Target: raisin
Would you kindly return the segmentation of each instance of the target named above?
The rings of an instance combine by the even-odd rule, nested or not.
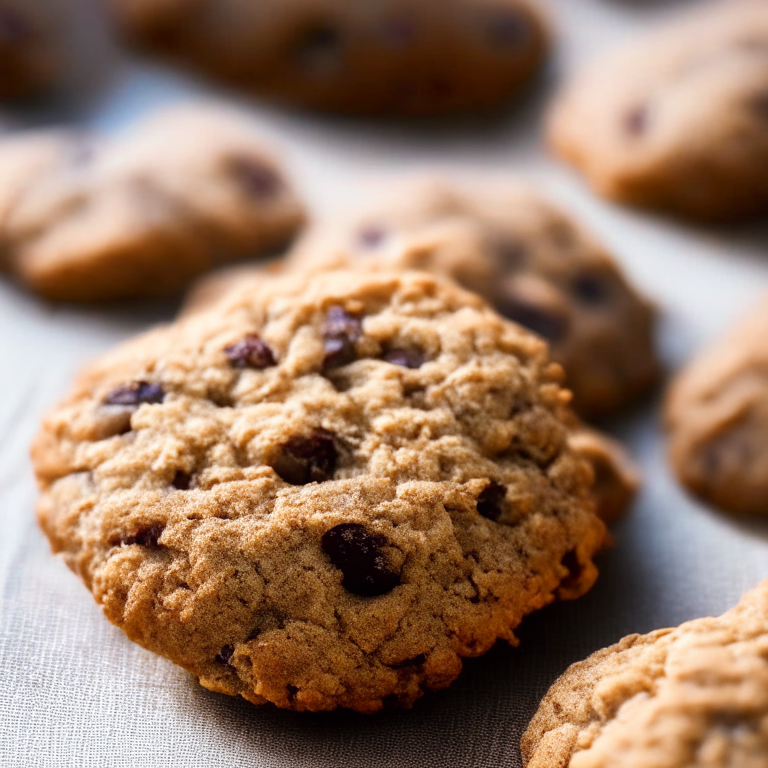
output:
[[[271,348],[255,334],[248,334],[242,340],[224,348],[225,353],[230,363],[234,368],[243,369],[247,368],[264,369],[276,365],[276,359]]]
[[[108,405],[137,406],[144,403],[153,404],[163,403],[165,397],[165,393],[162,387],[158,384],[139,381],[119,386],[113,390],[105,397],[103,402]]]
[[[283,480],[294,485],[304,485],[314,482],[325,482],[333,477],[338,460],[338,451],[332,434],[320,428],[308,436],[294,436],[280,446],[279,450],[272,463],[272,467]]]
[[[483,490],[477,498],[477,512],[487,519],[497,521],[500,517],[503,511],[503,506],[507,490],[505,486],[492,480]]]
[[[325,352],[324,369],[331,369],[343,366],[348,364],[356,359],[356,343],[362,336],[362,318],[358,315],[347,312],[343,307],[336,305],[328,308],[323,334]]]
[[[322,539],[322,548],[331,561],[343,574],[342,586],[349,591],[360,596],[379,596],[389,592],[400,583],[400,575],[388,569],[382,549],[388,542],[383,536],[371,533],[362,525],[354,523],[344,523],[336,526],[325,533]]]

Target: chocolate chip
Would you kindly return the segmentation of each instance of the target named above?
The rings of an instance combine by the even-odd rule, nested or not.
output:
[[[584,304],[592,306],[606,304],[611,295],[611,287],[603,275],[592,273],[585,273],[576,277],[572,283],[572,290],[577,299]]]
[[[114,546],[122,546],[137,545],[151,549],[156,549],[160,547],[158,542],[164,530],[164,525],[156,524],[146,528],[142,528],[127,536],[113,536],[109,541]]]
[[[105,398],[103,402],[107,405],[136,406],[144,403],[153,404],[163,403],[165,397],[165,393],[163,389],[159,384],[140,381],[119,386],[110,392]]]
[[[232,163],[232,172],[239,183],[248,194],[254,198],[263,199],[275,196],[282,184],[280,177],[272,168],[252,158],[237,158]]]
[[[637,106],[628,111],[624,116],[623,122],[624,130],[629,134],[633,136],[639,136],[645,132],[648,124],[648,110],[643,106]]]
[[[385,361],[394,365],[411,369],[418,369],[424,364],[424,357],[421,352],[411,349],[393,349],[384,354],[383,358]]]
[[[488,519],[496,522],[500,517],[503,511],[503,506],[507,490],[505,486],[492,480],[483,490],[479,495],[477,499],[477,510],[479,514]]]
[[[233,646],[228,644],[223,646],[220,651],[215,657],[215,662],[222,665],[229,666],[235,650]]]
[[[239,369],[251,368],[260,370],[277,365],[275,357],[271,348],[255,334],[248,334],[242,340],[224,348],[225,353],[232,366]]]
[[[383,226],[375,224],[370,224],[361,228],[357,235],[358,244],[366,249],[374,249],[380,246],[387,237],[387,231]]]
[[[184,471],[177,470],[172,481],[172,486],[178,490],[189,490],[192,483],[192,476]]]
[[[346,365],[356,359],[356,351],[355,344],[362,336],[362,318],[358,315],[347,312],[343,307],[334,305],[328,309],[323,333],[325,352],[324,368],[330,369]]]
[[[294,485],[304,485],[314,482],[325,482],[333,477],[338,460],[338,451],[332,434],[320,428],[310,435],[293,437],[279,447],[278,451],[272,462],[272,468],[283,480]]]
[[[548,341],[555,342],[562,340],[568,331],[568,321],[564,315],[529,301],[520,298],[504,297],[499,301],[499,311],[511,320],[522,325]]]
[[[531,30],[527,18],[522,15],[511,10],[499,10],[492,14],[487,23],[487,32],[490,41],[499,48],[508,49],[520,48],[528,41]]]
[[[342,586],[349,591],[360,596],[377,596],[385,594],[400,584],[400,575],[388,569],[382,549],[387,545],[387,541],[383,536],[371,533],[362,525],[353,523],[339,524],[325,533],[322,539],[322,548],[331,561],[343,574]]]
[[[342,40],[339,32],[331,23],[320,23],[305,30],[301,36],[296,47],[296,59],[300,67],[312,74],[326,75],[338,70],[342,62]]]

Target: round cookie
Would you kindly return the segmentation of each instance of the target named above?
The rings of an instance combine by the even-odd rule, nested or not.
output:
[[[768,515],[768,344],[768,296],[764,296],[757,307],[724,338],[699,355],[680,373],[670,389],[666,405],[666,424],[668,432],[670,460],[680,482],[694,494],[714,506],[738,514]]]
[[[734,1],[699,10],[651,35],[599,59],[569,86],[556,103],[549,122],[550,142],[560,155],[581,170],[592,186],[603,196],[625,203],[661,209],[705,220],[733,220],[768,213],[768,180],[763,170],[768,162],[768,5],[759,1]]]
[[[460,187],[437,181],[405,184],[391,195],[391,202],[336,224],[318,226],[301,239],[287,260],[286,269],[317,270],[343,266],[428,270],[449,277],[488,300],[501,314],[527,327],[549,341],[553,359],[564,366],[576,409],[583,418],[594,419],[614,414],[630,406],[658,380],[659,368],[654,346],[655,313],[650,303],[635,291],[617,265],[590,233],[525,185],[487,183]],[[246,273],[238,271],[216,275],[196,289],[190,301],[201,303],[214,300]]]
[[[588,496],[592,477],[588,464],[569,448],[567,394],[559,387],[560,367],[548,362],[546,344],[495,314],[479,298],[425,273],[335,273],[270,280],[234,293],[211,309],[129,342],[83,373],[68,398],[48,415],[32,451],[41,492],[38,518],[52,545],[92,591],[107,617],[137,642],[185,667],[210,689],[294,710],[329,710],[340,706],[371,713],[386,705],[410,706],[425,690],[444,688],[459,674],[463,657],[482,655],[500,638],[515,644],[514,630],[524,616],[554,600],[580,597],[597,577],[592,558],[607,536]]]
[[[138,46],[187,65],[217,79],[276,100],[316,109],[349,113],[416,115],[483,109],[499,105],[520,90],[541,68],[548,46],[548,35],[540,10],[528,0],[372,0],[361,2],[342,0],[263,0],[259,3],[224,0],[105,0],[123,37]]]
[[[304,211],[274,159],[265,150],[253,126],[243,117],[212,107],[178,107],[153,116],[125,133],[111,139],[69,131],[23,134],[0,139],[0,164],[7,171],[0,180],[0,238],[4,266],[29,288],[50,300],[97,301],[173,294],[210,266],[285,245],[304,222]]]
[[[0,100],[11,100],[32,96],[50,86],[56,78],[61,66],[59,44],[56,32],[56,22],[50,1],[32,0],[0,0]]]
[[[768,580],[744,596],[738,605],[720,617],[695,620],[674,629],[661,630],[645,635],[632,635],[570,667],[548,692],[521,742],[525,768],[761,768],[768,768]]]

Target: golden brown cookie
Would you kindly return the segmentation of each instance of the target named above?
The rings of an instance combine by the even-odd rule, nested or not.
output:
[[[592,493],[598,515],[606,524],[611,524],[621,517],[631,506],[640,487],[641,481],[640,472],[626,448],[617,440],[602,432],[577,422],[569,440],[571,448],[588,461],[592,467],[595,477]]]
[[[141,48],[182,63],[219,80],[276,100],[311,108],[349,113],[418,115],[460,110],[467,111],[489,108],[508,100],[539,71],[548,49],[548,33],[539,8],[528,0],[368,0],[359,3],[342,0],[262,0],[256,3],[227,0],[105,0],[124,39]]]
[[[284,268],[320,270],[340,266],[422,269],[453,278],[462,286],[480,294],[507,317],[528,327],[549,342],[553,358],[565,367],[568,387],[573,391],[576,410],[587,420],[615,414],[638,400],[657,381],[659,370],[654,341],[655,312],[650,303],[635,291],[614,260],[590,233],[526,185],[481,183],[459,187],[439,180],[403,184],[384,205],[337,223],[319,225],[299,241]],[[239,271],[216,276],[196,289],[191,302],[213,301],[245,273]]]
[[[525,768],[768,768],[768,580],[743,597],[738,605],[718,618],[704,618],[645,635],[632,635],[570,667],[549,690],[521,742]]]
[[[768,515],[768,294],[727,336],[707,349],[686,366],[673,383],[666,402],[666,418],[671,463],[680,480],[692,493],[716,507],[739,514]]]
[[[559,154],[581,170],[591,185],[602,195],[621,202],[662,209],[706,220],[739,219],[768,213],[768,178],[763,170],[768,163],[768,4],[760,0],[733,0],[700,7],[687,17],[599,59],[570,85],[555,104],[549,124],[550,141]]]
[[[110,139],[66,130],[0,138],[0,239],[4,266],[30,289],[52,300],[97,301],[173,294],[211,266],[285,245],[304,222],[305,212],[279,167],[246,118],[212,107],[178,107],[155,115],[121,135]]]
[[[371,713],[388,704],[409,706],[427,690],[445,688],[459,674],[463,658],[484,653],[500,638],[516,644],[514,630],[524,616],[557,599],[574,599],[590,588],[597,574],[592,559],[606,538],[589,496],[593,472],[569,444],[569,395],[559,387],[560,367],[549,362],[545,343],[497,315],[478,298],[426,273],[342,273],[274,279],[236,291],[211,309],[127,343],[82,374],[67,399],[47,416],[32,453],[42,493],[38,518],[53,547],[82,578],[109,618],[135,641],[186,668],[210,689],[294,710],[329,710],[340,706]]]

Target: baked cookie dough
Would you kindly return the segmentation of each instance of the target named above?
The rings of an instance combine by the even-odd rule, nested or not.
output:
[[[578,423],[571,433],[569,440],[570,447],[581,456],[588,461],[592,468],[595,478],[592,490],[592,494],[598,516],[607,524],[611,524],[624,515],[633,503],[641,484],[640,471],[626,448],[619,441],[600,431]]]
[[[539,71],[548,49],[548,33],[539,8],[528,0],[381,0],[358,2],[343,0],[263,0],[254,3],[235,0],[106,0],[123,38],[137,46],[182,63],[215,78],[276,100],[321,110],[351,113],[418,115],[489,108],[508,100]]]
[[[423,272],[335,272],[317,276],[293,275],[235,292],[214,307],[126,344],[83,373],[68,398],[48,415],[32,451],[41,493],[39,520],[53,547],[89,587],[108,618],[140,644],[188,669],[209,689],[295,710],[330,710],[340,706],[371,713],[385,706],[410,706],[425,690],[445,688],[459,675],[463,657],[482,655],[500,638],[516,644],[514,630],[524,616],[557,599],[574,599],[590,588],[597,574],[592,559],[607,536],[588,496],[593,472],[569,446],[567,395],[559,386],[561,367],[548,361],[546,344],[501,318],[477,297]]]
[[[55,80],[61,65],[60,41],[57,32],[55,15],[50,0],[0,0],[0,100],[12,100],[32,96],[48,88]]]
[[[645,635],[632,635],[570,667],[548,692],[521,742],[525,768],[768,768],[768,580],[743,597],[738,605],[720,617],[695,620],[674,629],[664,629]]]
[[[553,359],[564,365],[577,412],[588,420],[615,414],[637,401],[657,381],[659,369],[654,342],[655,313],[650,303],[635,291],[616,263],[591,234],[526,185],[481,183],[458,186],[439,181],[417,180],[392,191],[390,202],[340,223],[319,225],[299,241],[284,267],[290,270],[319,270],[335,267],[422,269],[451,277],[464,287],[480,294],[505,316],[528,327],[549,342]],[[213,276],[198,286],[189,301],[199,306],[214,300],[248,273],[239,270]]]
[[[170,295],[180,290],[193,278],[214,265],[273,249],[286,244],[304,222],[305,212],[274,158],[265,150],[256,130],[244,117],[214,108],[178,107],[153,116],[123,134],[110,138],[63,130],[0,138],[0,242],[3,266],[30,289],[51,300],[96,301]]]
[[[594,188],[602,195],[621,202],[665,210],[704,220],[731,220],[768,214],[768,178],[764,171],[768,161],[768,4],[760,0],[732,1],[701,9],[650,36],[597,60],[593,66],[575,80],[555,104],[549,124],[549,136],[556,151],[582,171]]]
[[[673,383],[666,402],[666,419],[671,463],[681,483],[694,494],[714,506],[737,514],[768,515],[768,294],[755,309],[726,337],[702,353],[687,366]]]

